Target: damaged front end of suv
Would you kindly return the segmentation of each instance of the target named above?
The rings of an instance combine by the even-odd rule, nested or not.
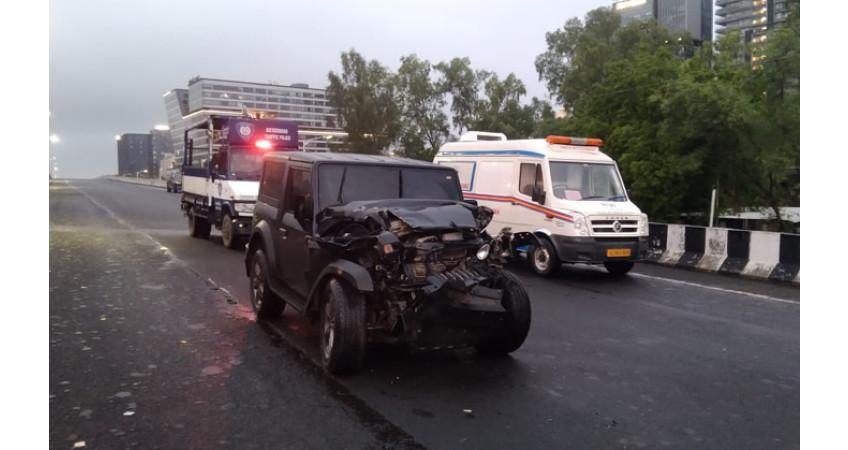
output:
[[[484,231],[493,215],[492,209],[459,201],[444,200],[392,199],[354,202],[325,208],[316,215],[316,242],[327,260],[343,259],[357,264],[368,272],[373,282],[373,292],[363,293],[365,320],[369,341],[379,340],[407,344],[414,349],[431,350],[472,346],[483,352],[510,353],[522,345],[529,329],[531,312],[528,296],[515,276],[503,270],[504,254],[500,243],[509,241],[508,230],[493,238]]]

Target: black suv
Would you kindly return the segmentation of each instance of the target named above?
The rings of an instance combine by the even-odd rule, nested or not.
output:
[[[514,275],[503,270],[505,235],[492,238],[483,231],[491,219],[493,210],[464,201],[455,169],[414,160],[378,156],[329,153],[283,152],[266,155],[245,263],[250,282],[251,302],[258,319],[278,318],[288,304],[320,324],[322,361],[332,373],[354,372],[361,367],[366,343],[378,340],[409,345],[414,349],[433,350],[472,346],[483,352],[508,353],[521,347],[530,327],[531,311],[528,295]]]

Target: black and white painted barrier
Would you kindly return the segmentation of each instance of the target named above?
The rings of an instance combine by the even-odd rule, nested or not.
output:
[[[650,246],[649,259],[665,265],[694,268],[701,270],[800,283],[800,235],[784,233],[753,231],[670,224],[650,223]]]

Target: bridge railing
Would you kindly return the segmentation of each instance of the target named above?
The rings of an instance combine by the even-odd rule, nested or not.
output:
[[[677,224],[649,223],[649,259],[662,264],[760,278],[800,283],[800,234],[745,230]]]

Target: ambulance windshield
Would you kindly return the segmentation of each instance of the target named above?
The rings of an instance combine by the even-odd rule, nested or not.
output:
[[[616,166],[612,164],[584,163],[579,162],[551,162],[550,167],[552,187],[554,196],[559,199],[579,201],[618,201],[622,202],[627,200]]]

